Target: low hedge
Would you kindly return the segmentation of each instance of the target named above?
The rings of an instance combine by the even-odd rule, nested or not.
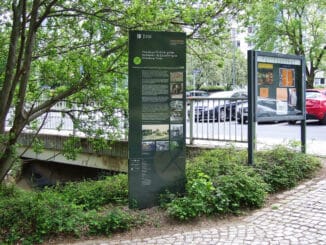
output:
[[[63,199],[61,195],[53,192],[48,192],[22,192],[12,197],[8,197],[0,201],[0,237],[2,241],[10,244],[17,243],[30,244],[43,242],[43,236],[49,236],[60,233],[77,235],[83,220],[83,211],[81,207],[74,204]]]
[[[243,164],[245,161],[245,156],[244,152],[238,151],[234,148],[220,149],[207,151],[187,163],[187,169],[186,171],[188,182],[186,186],[186,192],[185,196],[173,199],[170,203],[164,205],[167,209],[168,214],[172,217],[181,220],[187,220],[198,216],[225,213],[239,213],[241,209],[248,208],[254,208],[261,207],[264,203],[267,194],[268,186],[263,180],[260,175],[256,173],[253,169]]]
[[[66,235],[73,236],[107,235],[113,232],[126,230],[143,223],[146,218],[142,213],[129,210],[126,206],[128,199],[128,190],[127,175],[121,174],[96,181],[87,181],[46,188],[41,191],[26,191],[20,190],[13,186],[0,185],[0,244],[31,244],[40,243],[52,236]],[[162,195],[162,206],[171,217],[180,220],[188,220],[199,216],[232,213],[238,214],[244,209],[250,209],[262,206],[268,193],[275,192],[293,187],[300,181],[306,178],[311,178],[321,166],[320,160],[312,156],[303,154],[282,146],[278,146],[270,150],[260,151],[255,154],[255,167],[247,166],[247,151],[237,149],[233,147],[210,150],[198,153],[199,155],[188,160],[186,171],[187,178],[186,192],[183,196],[169,193]]]
[[[294,187],[301,181],[305,179],[311,178],[321,167],[321,163],[319,159],[313,156],[301,153],[290,149],[284,146],[277,146],[270,150],[260,151],[256,153],[254,170],[261,175],[264,180],[269,186],[269,193],[277,192],[288,189]]]
[[[126,230],[139,223],[139,217],[127,210],[118,206],[111,208],[106,206],[111,203],[116,204],[126,203],[128,199],[127,179],[127,175],[117,175],[98,181],[87,181],[79,183],[70,183],[64,186],[57,186],[53,188],[46,188],[41,191],[33,191],[29,192],[20,190],[13,186],[6,186],[2,185],[0,189],[0,243],[11,244],[19,243],[28,244],[42,243],[46,239],[52,236],[65,235],[73,236],[88,235],[108,235],[115,231]]]
[[[188,220],[198,216],[225,213],[238,213],[245,209],[249,209],[261,207],[264,203],[267,193],[271,193],[291,188],[298,184],[298,182],[311,177],[320,169],[321,163],[318,158],[301,153],[287,147],[281,146],[277,146],[272,149],[264,151],[257,152],[255,156],[255,165],[252,167],[247,165],[247,150],[238,150],[233,147],[210,150],[202,153],[188,162],[186,172],[188,181],[185,195],[181,197],[174,197],[169,203],[165,203],[167,198],[163,196],[162,206],[166,208],[171,217],[181,220]]]
[[[81,205],[85,210],[97,209],[108,203],[121,204],[119,205],[127,204],[128,200],[128,179],[126,174],[118,174],[120,175],[109,176],[102,180],[93,180],[85,181],[77,183],[69,183],[63,186],[58,186],[54,189],[62,194],[65,198],[67,200],[77,205]]]

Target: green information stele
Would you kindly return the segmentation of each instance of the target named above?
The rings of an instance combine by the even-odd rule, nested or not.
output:
[[[184,33],[143,31],[129,31],[129,74],[128,78],[129,88],[129,164],[128,169],[129,191],[129,206],[136,208],[148,208],[158,204],[160,195],[168,191],[174,193],[183,193],[185,188],[185,113],[186,103],[185,99],[186,57],[186,37]]]

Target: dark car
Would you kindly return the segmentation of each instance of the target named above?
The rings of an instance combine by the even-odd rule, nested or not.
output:
[[[193,91],[188,91],[186,92],[186,96],[187,98],[200,97],[206,97],[210,95],[205,91],[199,90],[191,90]]]
[[[301,114],[301,111],[297,110],[294,106],[289,105],[287,102],[283,102],[275,99],[258,97],[257,101],[257,105],[256,112],[257,117],[263,118],[265,118],[260,120],[260,122],[269,121],[271,117],[278,117],[282,115],[292,116]],[[237,114],[237,119],[238,123],[246,123],[248,120],[248,103],[244,103],[238,107]],[[283,106],[282,110],[279,109],[277,105],[283,105]],[[289,123],[294,123],[295,121],[290,120]],[[279,120],[275,120],[276,123]],[[280,120],[283,121],[288,121],[286,120]]]
[[[307,89],[306,92],[306,119],[314,119],[319,120],[320,124],[326,125],[326,89]]]
[[[202,101],[198,101],[195,107],[195,121],[204,122],[220,121],[233,120],[236,118],[236,109],[238,105],[247,101],[247,91],[226,91],[224,92],[218,92],[211,94],[207,100]]]

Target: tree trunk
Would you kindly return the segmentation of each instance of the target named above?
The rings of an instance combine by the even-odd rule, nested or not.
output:
[[[0,158],[1,165],[0,166],[0,182],[1,184],[4,180],[6,176],[11,169],[15,161],[15,157],[14,159],[8,150],[8,152],[6,151],[3,157]]]
[[[0,166],[0,182],[1,184],[8,173],[11,169],[16,160],[17,157],[15,149],[18,136],[15,137],[15,135],[18,135],[14,129],[18,128],[14,125],[12,129],[11,129],[9,133],[9,137],[8,141],[4,142],[3,148],[1,149]],[[18,132],[20,132],[19,129]]]
[[[310,74],[307,74],[307,78],[306,87],[307,89],[314,88],[314,73],[311,72]]]

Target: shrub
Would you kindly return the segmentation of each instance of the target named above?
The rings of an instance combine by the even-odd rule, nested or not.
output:
[[[208,92],[209,92],[225,91],[226,89],[226,87],[224,86],[220,86],[217,85],[213,86],[202,86],[198,89],[203,90],[204,90]]]
[[[205,215],[228,212],[237,213],[245,208],[254,208],[261,207],[264,203],[267,192],[274,192],[294,187],[301,180],[312,177],[321,166],[320,162],[318,158],[301,153],[285,146],[277,146],[270,150],[262,151],[257,152],[255,156],[255,166],[252,167],[247,165],[247,150],[238,150],[233,147],[210,150],[202,153],[188,162],[186,171],[188,182],[186,186],[186,194],[182,197],[175,197],[170,203],[166,205],[169,215],[180,220],[187,220],[201,215]]]
[[[78,234],[83,215],[82,208],[68,202],[59,195],[52,192],[22,192],[18,195],[13,197],[7,197],[0,200],[0,239],[8,243],[13,243],[18,242],[25,243],[38,243],[42,242],[43,238],[52,234],[65,233],[73,234],[77,235]]]
[[[320,161],[318,158],[295,151],[288,148],[284,146],[277,146],[270,150],[262,151],[256,153],[255,165],[254,167],[257,172],[261,175],[264,180],[270,187],[270,192],[275,192],[291,188],[297,185],[299,181],[311,177],[320,169],[321,165]]]
[[[219,148],[212,150],[208,150],[202,153],[198,156],[194,158],[187,162],[187,166],[186,173],[188,179],[195,178],[198,174],[198,172],[204,173],[209,176],[213,178],[217,178],[222,175],[227,175],[232,173],[234,164],[241,165],[247,165],[247,152],[244,150],[238,150],[232,146],[227,148]],[[229,164],[233,164],[232,166]]]
[[[246,159],[245,155],[242,150],[236,154],[235,148],[230,148],[226,149],[218,149],[205,152],[201,156],[194,158],[192,162],[187,165],[187,172],[188,182],[186,188],[186,196],[174,199],[171,203],[167,205],[167,211],[173,217],[182,220],[187,220],[205,214],[211,214],[232,212],[235,213],[239,212],[241,208],[252,208],[261,207],[265,201],[267,186],[259,175],[250,167],[243,165]]]
[[[128,191],[126,185],[126,175],[109,177],[102,181],[93,181],[71,184],[63,187],[47,188],[41,191],[26,192],[11,186],[0,186],[0,242],[12,244],[17,243],[30,244],[41,243],[45,239],[51,236],[55,236],[65,234],[77,236],[88,234],[109,234],[115,231],[125,230],[136,224],[139,219],[117,208],[109,212],[97,212],[96,210],[110,202],[117,203],[125,202]],[[87,212],[84,210],[94,208],[96,209]]]
[[[217,149],[203,152],[189,161],[186,168],[187,182],[185,195],[182,197],[169,193],[163,197],[169,202],[165,206],[169,215],[180,220],[188,220],[203,215],[208,215],[230,213],[237,213],[244,208],[254,208],[263,206],[267,191],[273,192],[293,187],[302,179],[311,177],[320,168],[321,164],[317,158],[297,152],[282,146],[278,146],[270,150],[255,153],[255,167],[247,166],[247,150],[238,150],[233,147]],[[126,204],[128,200],[127,176],[122,174],[97,181],[86,181],[79,183],[70,183],[64,186],[58,186],[54,188],[46,188],[41,191],[28,192],[17,189],[13,186],[0,185],[0,243],[18,244],[31,244],[40,243],[48,237],[66,234],[78,236],[83,235],[107,235],[113,232],[129,229],[134,226],[141,224],[144,218],[118,208],[119,204]],[[116,207],[108,211],[112,206]]]
[[[228,208],[231,212],[238,213],[241,209],[246,208],[257,208],[262,207],[265,201],[266,196],[267,192],[267,185],[263,181],[261,177],[256,174],[247,167],[240,166],[234,173],[228,175],[224,175],[217,179],[216,185],[220,187],[221,192],[227,196],[229,200],[229,204]]]
[[[96,209],[106,204],[111,203],[126,204],[128,201],[128,182],[126,173],[107,177],[103,180],[93,181],[87,181],[76,183],[69,183],[62,187],[57,187],[60,192],[64,195],[66,199],[78,205],[82,205],[85,210]]]
[[[177,198],[172,200],[172,202],[166,205],[168,214],[172,217],[176,218],[180,220],[187,220],[205,214],[207,215],[215,213],[222,213],[226,211],[228,203],[227,197],[221,192],[213,186],[213,184],[209,177],[205,174],[199,173],[197,178],[188,181],[186,189],[187,189],[187,195],[183,197]]]
[[[14,197],[20,194],[19,190],[14,186],[16,185],[10,184],[6,184],[8,185],[2,184],[0,184],[0,200],[4,198],[9,198]]]
[[[104,214],[99,214],[95,212],[92,212],[87,215],[88,233],[91,235],[109,235],[113,233],[113,232],[122,231],[128,230],[136,224],[136,218],[134,217],[129,213],[116,208]]]
[[[83,210],[97,209],[109,203],[126,203],[128,199],[127,176],[123,174],[109,177],[104,180],[98,181],[87,181],[79,183],[70,183],[64,186],[58,186],[54,188],[45,188],[44,190],[31,192],[20,191],[13,186],[9,186],[1,185],[0,190],[0,240],[9,243],[14,243],[19,242],[32,244],[42,242],[43,239],[52,235],[61,234],[66,234],[77,235],[82,234],[87,227],[94,230],[94,223],[98,223],[102,228],[97,230],[97,233],[113,231],[120,229],[127,229],[131,220],[126,214],[116,211],[104,217],[100,215],[96,216],[97,220],[90,220],[88,214]],[[104,230],[105,225],[109,226]]]

